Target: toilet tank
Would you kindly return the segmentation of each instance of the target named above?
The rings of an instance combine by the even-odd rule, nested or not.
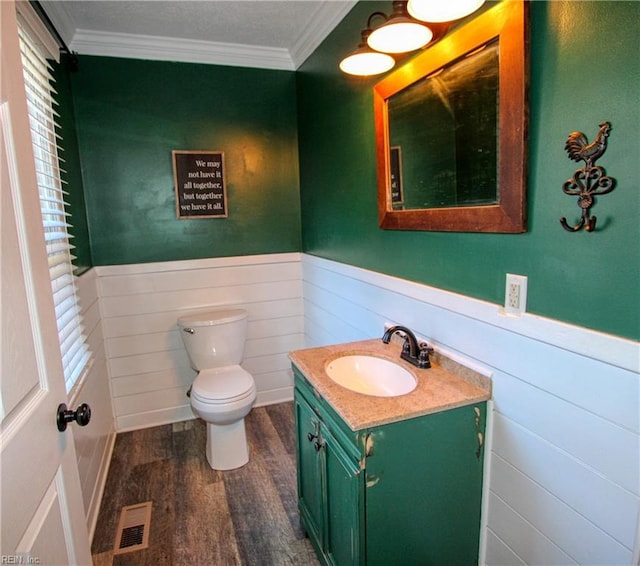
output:
[[[246,336],[247,318],[248,314],[244,309],[226,308],[227,309],[209,310],[188,315],[179,318],[177,322],[192,368],[198,371],[206,369],[231,365],[238,365],[242,361]]]

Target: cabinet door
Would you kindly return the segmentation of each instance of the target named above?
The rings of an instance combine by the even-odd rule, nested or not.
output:
[[[316,547],[322,547],[322,530],[324,522],[322,487],[322,473],[321,468],[323,464],[318,452],[320,448],[320,420],[305,400],[296,393],[295,402],[295,412],[297,436],[298,468],[297,480],[298,486],[299,508],[303,527]]]
[[[372,455],[367,458],[366,524],[367,528],[367,565],[372,566],[386,566],[390,564],[403,564],[469,566],[478,563],[483,467],[482,437],[484,433],[485,403],[459,408],[379,427],[372,434]]]
[[[322,423],[321,427],[322,447],[321,456],[325,463],[323,468],[324,474],[324,488],[326,495],[326,515],[324,549],[330,563],[341,566],[360,564],[361,520],[363,516],[364,490],[361,471],[355,458],[350,457],[326,427]]]

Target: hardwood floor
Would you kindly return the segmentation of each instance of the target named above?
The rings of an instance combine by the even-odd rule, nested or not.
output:
[[[222,472],[211,470],[205,458],[206,427],[201,419],[120,434],[117,438],[93,542],[92,551],[95,566],[154,565],[180,566],[285,565],[310,566],[319,564],[311,544],[301,531],[297,507],[294,423],[292,402],[254,409],[245,419],[251,461],[240,469]],[[152,500],[149,548],[113,556],[114,541],[121,507]]]

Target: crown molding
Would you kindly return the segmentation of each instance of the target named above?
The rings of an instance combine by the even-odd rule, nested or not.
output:
[[[295,70],[294,64],[287,49],[281,48],[269,48],[246,45],[131,34],[115,33],[77,29],[70,46],[72,50],[81,54],[143,59],[213,64],[283,70]]]
[[[305,28],[290,49],[184,39],[132,34],[115,33],[84,29],[76,29],[75,22],[63,4],[56,2],[43,2],[46,11],[70,49],[80,54],[186,62],[253,67],[280,70],[297,70],[354,6],[358,0],[325,0],[315,11],[311,19],[313,23]]]
[[[296,69],[300,67],[305,61],[326,38],[341,21],[352,8],[357,4],[357,0],[327,0],[316,9],[311,20],[315,24],[305,28],[290,50],[290,55]]]

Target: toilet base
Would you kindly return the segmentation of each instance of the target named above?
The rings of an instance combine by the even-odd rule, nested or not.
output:
[[[241,467],[248,463],[249,459],[249,454],[246,437],[244,418],[229,424],[220,425],[212,423],[206,423],[207,429],[206,458],[211,468],[217,470],[229,470]]]

